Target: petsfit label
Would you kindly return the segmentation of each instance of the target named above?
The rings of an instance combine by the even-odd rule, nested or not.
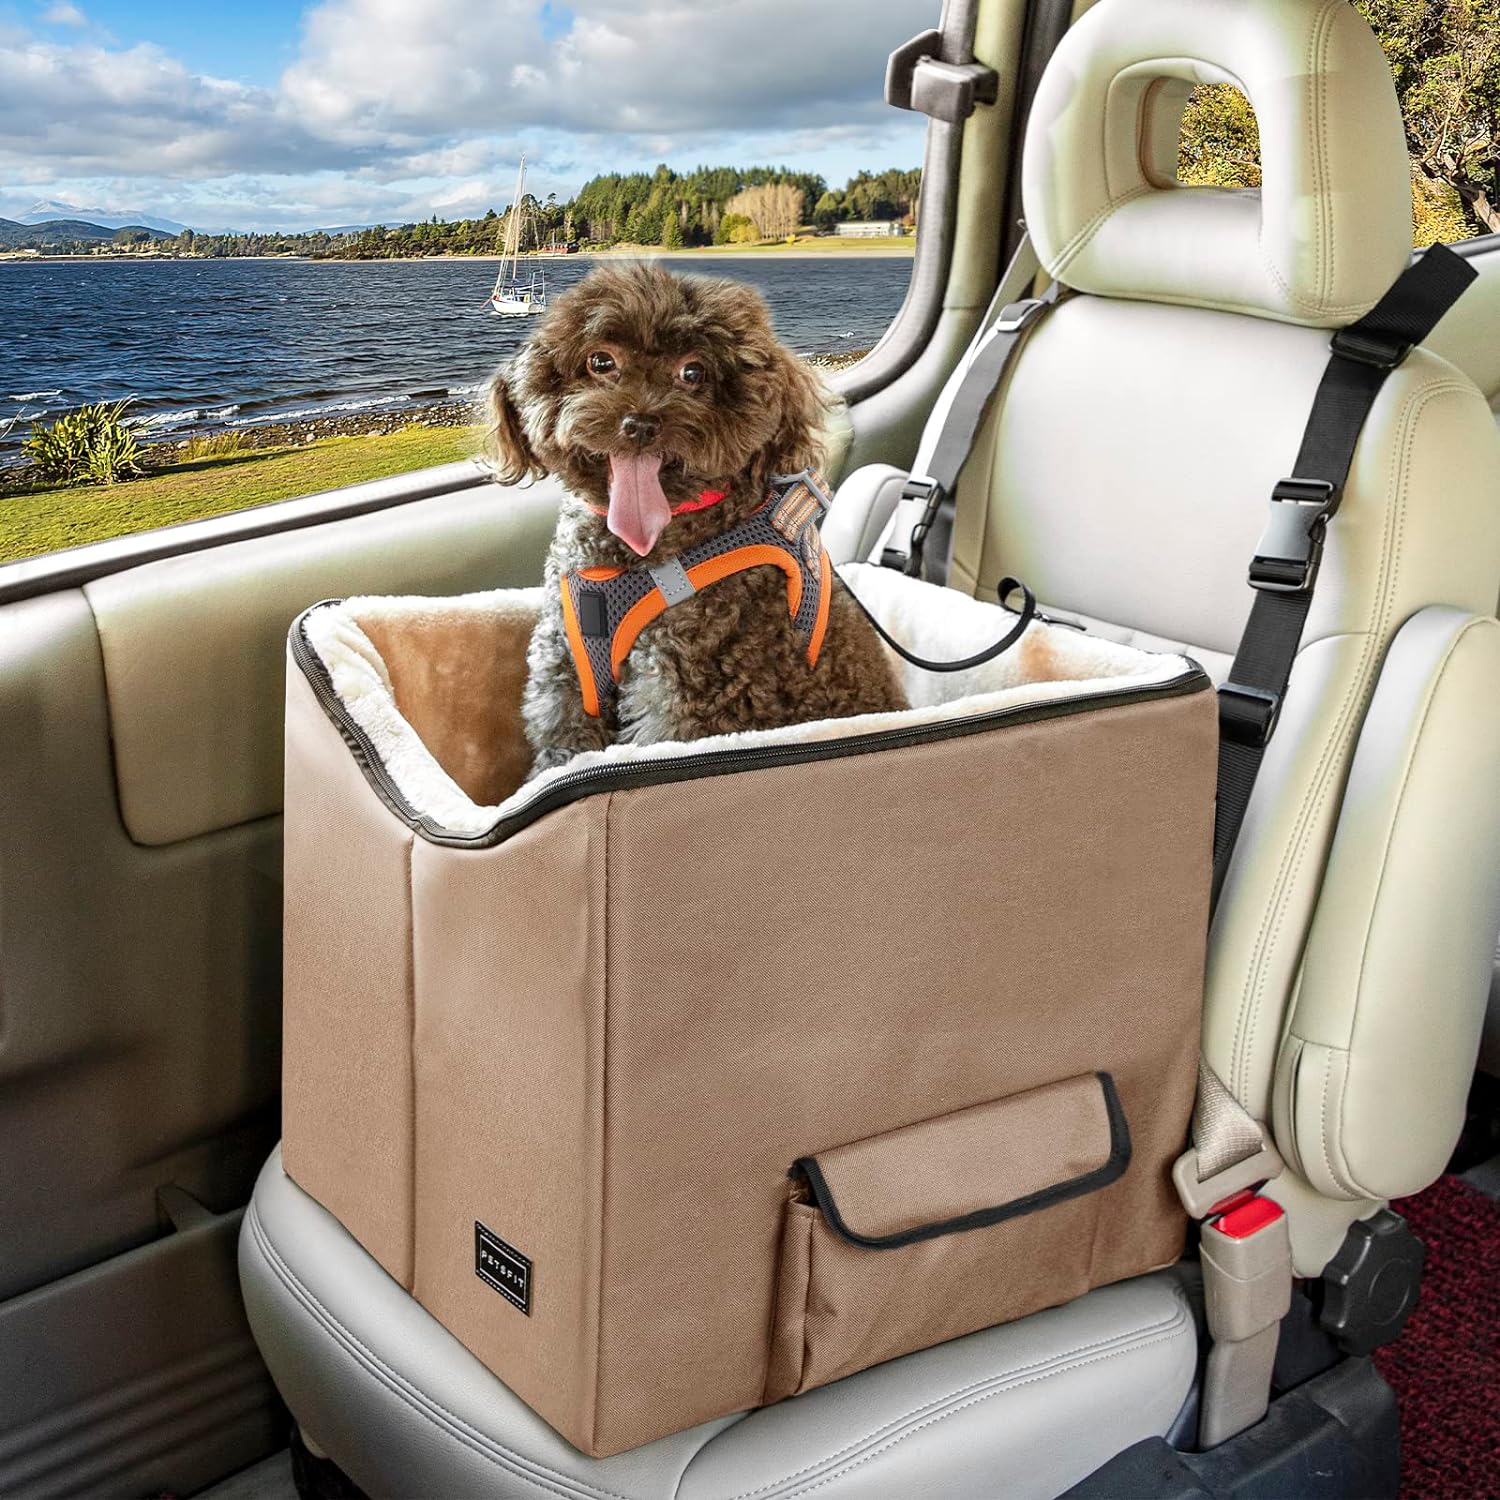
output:
[[[529,1316],[531,1309],[532,1261],[477,1220],[475,1222],[475,1272],[478,1277]]]

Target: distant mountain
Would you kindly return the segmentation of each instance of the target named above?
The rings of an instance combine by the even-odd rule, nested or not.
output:
[[[321,227],[302,229],[286,229],[280,226],[255,229],[228,227],[194,230],[201,237],[243,237],[284,235],[290,237],[321,234],[336,237],[354,234],[376,226],[366,224],[335,227]]]
[[[175,221],[137,211],[122,213],[99,209],[83,208],[58,200],[40,200],[18,218],[21,224],[36,225],[64,220],[85,222],[113,230],[123,228],[144,227],[169,235],[180,234],[187,226]]]
[[[29,247],[41,248],[51,245],[67,245],[75,242],[92,243],[107,243],[113,240],[119,229],[137,229],[154,240],[173,238],[169,233],[148,226],[127,224],[114,227],[76,219],[54,219],[38,223],[26,223],[0,218],[0,249],[13,249]]]

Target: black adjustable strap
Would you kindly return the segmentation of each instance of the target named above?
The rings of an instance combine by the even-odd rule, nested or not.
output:
[[[1387,376],[1434,327],[1477,275],[1467,261],[1442,245],[1434,245],[1412,264],[1364,318],[1332,335],[1330,358],[1318,386],[1292,476],[1273,488],[1269,520],[1249,569],[1249,583],[1257,592],[1229,677],[1219,691],[1220,738],[1213,894],[1217,901],[1266,748],[1274,732],[1311,603],[1329,521],[1337,511],[1362,427]]]
[[[846,590],[880,637],[905,661],[923,670],[938,673],[952,673],[973,669],[995,659],[1017,643],[1037,615],[1036,599],[1031,590],[1014,578],[1006,577],[998,584],[997,593],[1002,606],[1011,593],[1019,590],[1024,599],[1016,623],[997,642],[962,660],[939,662],[916,656],[892,637],[852,589]]]
[[[925,545],[941,507],[951,501],[960,474],[972,450],[990,404],[1027,333],[1057,300],[1060,288],[1054,282],[1042,296],[1007,305],[982,340],[952,400],[925,474],[909,476],[904,484],[888,542],[882,550],[881,564],[915,577],[922,572]]]

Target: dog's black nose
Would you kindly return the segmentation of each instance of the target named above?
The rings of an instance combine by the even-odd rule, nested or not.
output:
[[[655,417],[639,413],[628,413],[620,421],[620,432],[624,438],[641,445],[647,444],[657,436],[660,430],[660,421]]]

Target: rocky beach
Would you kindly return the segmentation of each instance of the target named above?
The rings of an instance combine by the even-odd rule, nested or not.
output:
[[[442,389],[411,394],[402,405],[367,411],[335,412],[289,421],[269,421],[260,425],[244,425],[193,438],[163,437],[153,440],[145,433],[146,466],[154,470],[169,468],[189,455],[211,450],[216,440],[232,439],[233,452],[304,446],[331,438],[387,435],[414,426],[464,428],[487,421],[482,399],[466,394],[459,396]],[[865,357],[867,349],[830,354],[815,353],[803,356],[809,364],[828,373],[849,367]]]

